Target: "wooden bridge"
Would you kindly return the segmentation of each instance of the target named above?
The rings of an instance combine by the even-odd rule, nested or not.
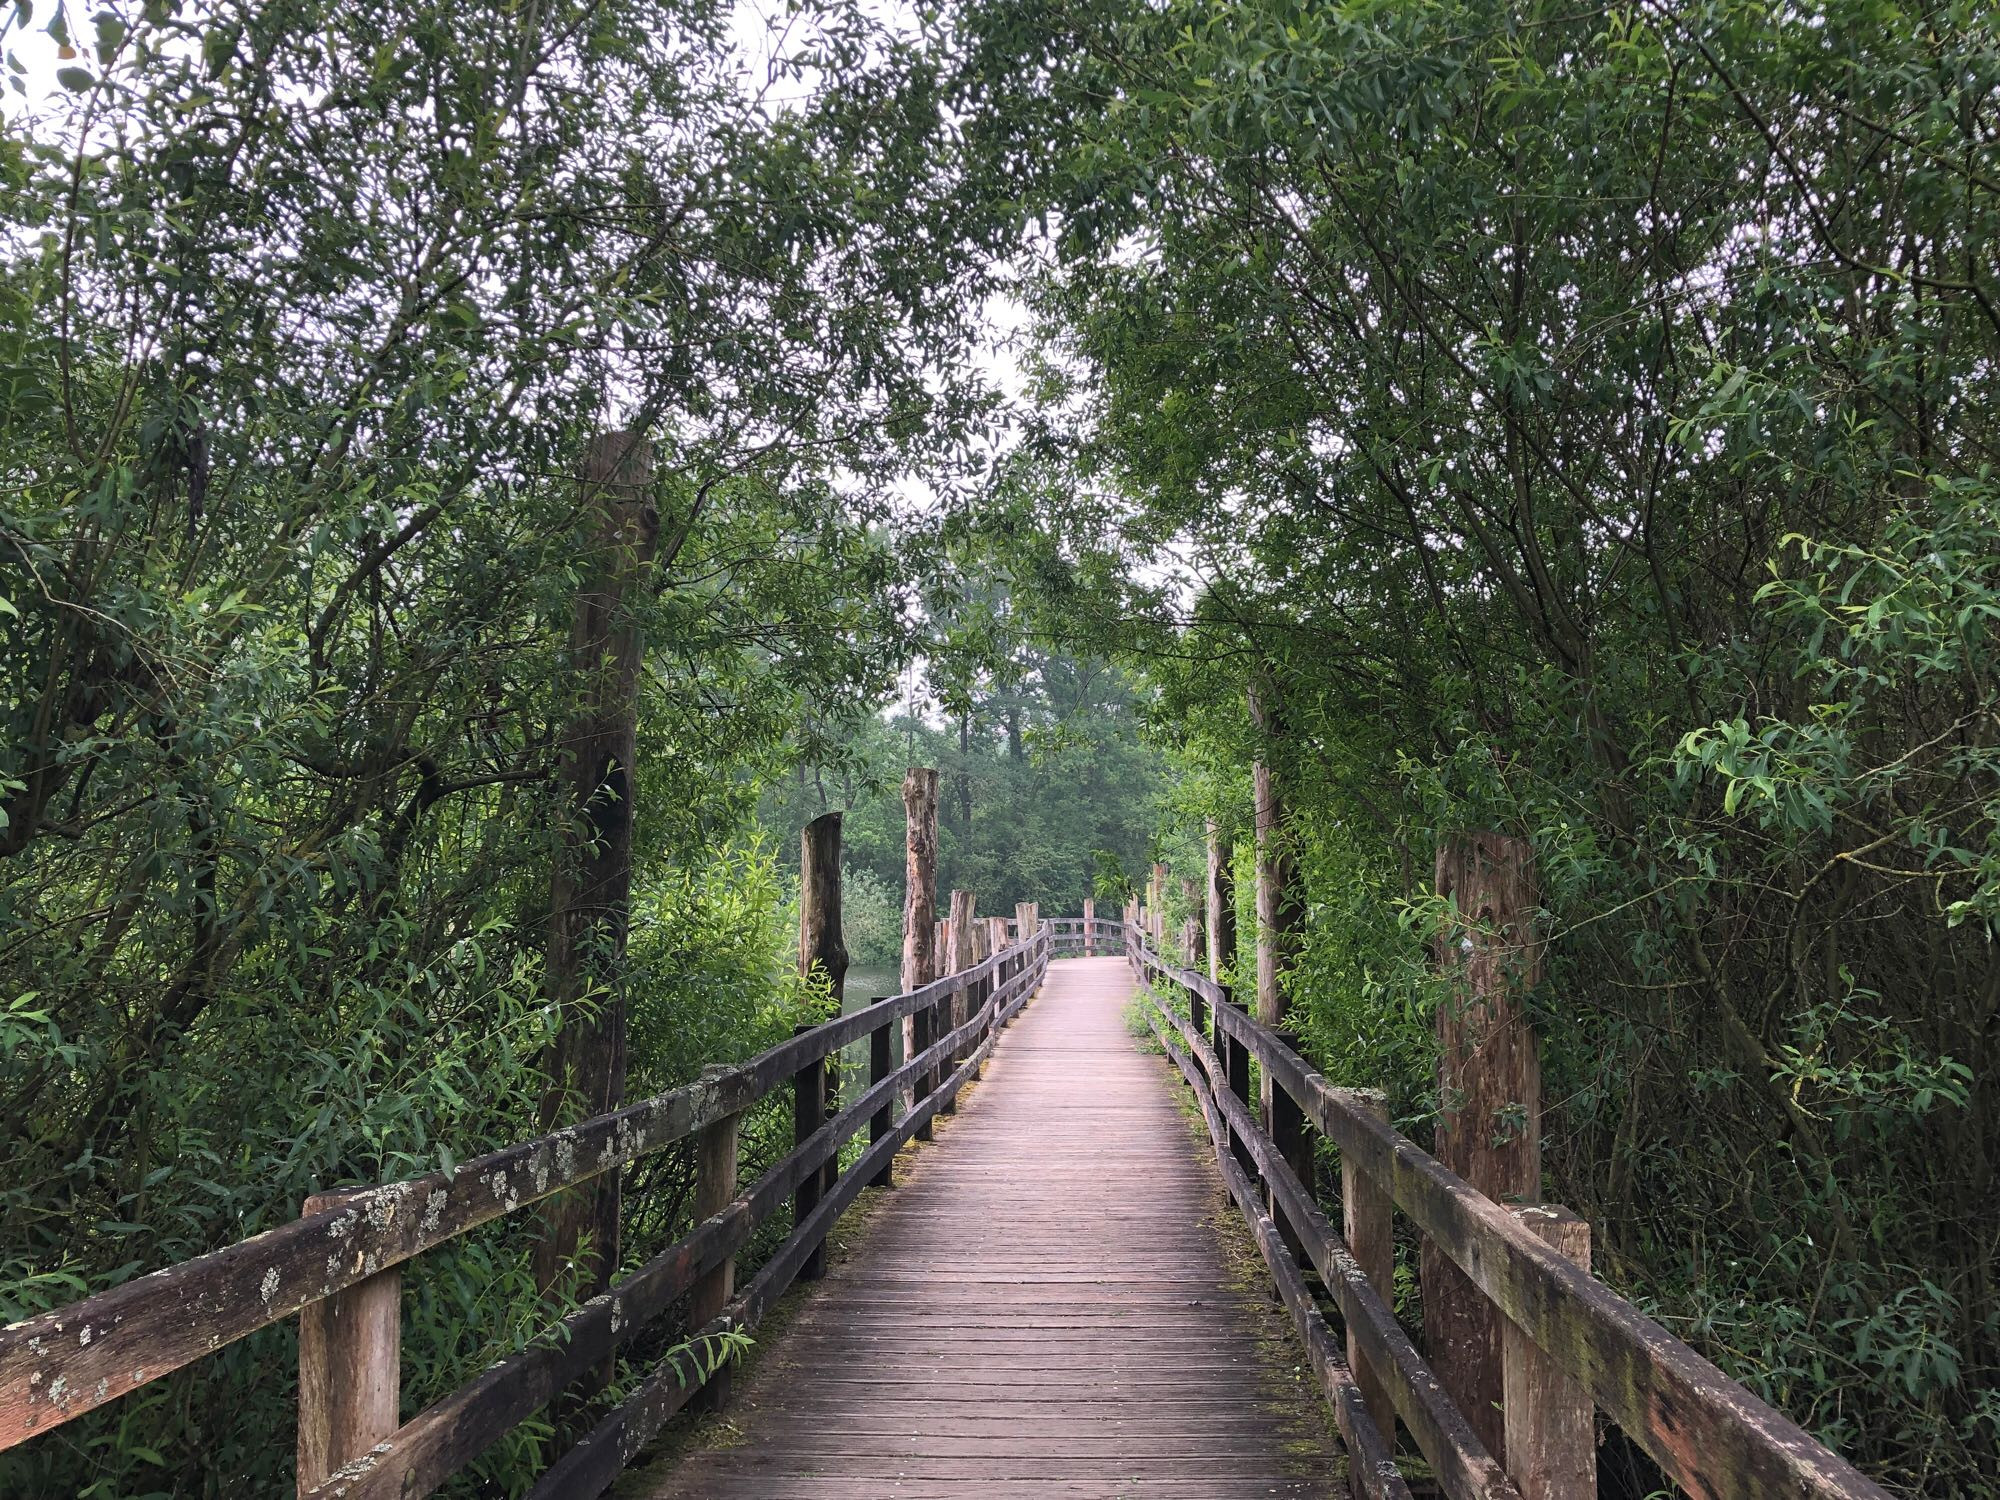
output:
[[[1887,1497],[1856,1470],[1611,1292],[1563,1252],[1558,1216],[1487,1200],[1385,1122],[1377,1097],[1331,1085],[1208,977],[1164,960],[1135,911],[1116,924],[1025,914],[1001,949],[938,981],[815,1027],[699,1082],[440,1173],[317,1201],[299,1221],[0,1331],[0,1448],[34,1439],[261,1328],[300,1318],[300,1494],[318,1499],[429,1495],[527,1418],[603,1381],[620,1351],[641,1368],[597,1414],[532,1488],[536,1498],[602,1494],[691,1401],[726,1411],[731,1437],[626,1475],[621,1493],[664,1500],[949,1495],[1230,1497],[1445,1494],[1455,1500],[1580,1500],[1594,1493],[1599,1423],[1616,1424],[1687,1494],[1702,1497]],[[461,1234],[690,1140],[697,1165],[697,1224],[685,1237],[460,1390],[405,1418],[397,1400],[399,1265]],[[1505,1446],[1497,1456],[1455,1407],[1390,1308],[1397,1212],[1500,1310]],[[792,1097],[793,1146],[749,1185],[738,1185],[738,1123],[779,1090]],[[731,1398],[729,1357],[798,1279],[817,1281]],[[871,1185],[883,1190],[849,1257],[827,1269],[828,1231]],[[1252,1285],[1219,1220],[1231,1200],[1262,1264]],[[836,1065],[844,1048],[868,1045],[868,1082],[843,1104]],[[789,1234],[737,1283],[758,1227],[789,1219]],[[898,1151],[953,1109],[957,1118],[914,1160]],[[1338,1184],[1339,1230],[1319,1201]],[[909,1057],[896,1061],[895,1034],[909,1022]]]

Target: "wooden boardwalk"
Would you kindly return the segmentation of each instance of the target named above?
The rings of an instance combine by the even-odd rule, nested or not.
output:
[[[1043,990],[1001,1038],[985,1079],[939,1127],[936,1145],[898,1160],[899,1184],[740,1386],[726,1414],[670,1474],[629,1476],[619,1495],[657,1500],[867,1500],[877,1497],[1159,1497],[1163,1500],[1317,1499],[1345,1493],[1341,1455],[1311,1379],[1267,1290],[1262,1265],[1239,1277],[1231,1264],[1247,1241],[1170,1087],[1168,1063],[1139,1049],[1122,1016],[1133,984],[1122,957],[1057,961]]]

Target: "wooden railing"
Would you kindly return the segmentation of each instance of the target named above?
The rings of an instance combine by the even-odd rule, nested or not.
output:
[[[750,1330],[796,1278],[818,1273],[829,1228],[869,1182],[886,1183],[894,1154],[975,1076],[1003,1027],[1041,985],[1053,948],[1051,932],[1031,933],[964,971],[808,1029],[742,1064],[712,1068],[693,1084],[423,1178],[325,1195],[298,1221],[0,1330],[0,1450],[38,1436],[278,1321],[301,1314],[300,1496],[321,1500],[424,1496],[565,1390],[608,1366],[621,1346],[686,1300],[685,1342],[539,1478],[534,1498],[597,1494],[671,1415],[725,1376],[730,1335]],[[535,1341],[403,1423],[396,1423],[398,1266],[426,1250],[691,1137],[696,1140],[696,1228]],[[747,1188],[737,1188],[737,1125],[746,1110],[786,1086],[794,1092],[794,1147]],[[733,1288],[734,1255],[790,1200],[793,1231],[739,1292]],[[838,1106],[838,1053],[866,1037],[870,1044],[869,1087],[843,1109]],[[909,1017],[915,1044],[907,1061],[893,1065],[892,1030]],[[866,1127],[869,1145],[842,1170],[841,1148]],[[893,1104],[907,1090],[912,1104],[898,1117]]]
[[[1098,918],[1094,914],[1078,917],[1039,918],[1039,924],[1050,931],[1053,957],[1110,956],[1125,954],[1124,931],[1121,921]]]
[[[1349,1446],[1356,1488],[1376,1500],[1408,1496],[1392,1457],[1394,1421],[1401,1421],[1450,1500],[1562,1500],[1595,1496],[1595,1409],[1604,1412],[1682,1489],[1699,1500],[1888,1500],[1885,1491],[1612,1291],[1542,1237],[1562,1212],[1493,1202],[1388,1125],[1380,1094],[1332,1086],[1305,1062],[1290,1039],[1251,1017],[1209,976],[1165,962],[1133,923],[1129,959],[1152,1000],[1147,1018],[1199,1100],[1228,1187],[1258,1241]],[[1391,1312],[1394,1211],[1399,1209],[1453,1261],[1502,1314],[1505,1466],[1488,1453]],[[1340,1151],[1343,1232],[1336,1232],[1316,1196],[1314,1128]],[[1302,1274],[1302,1262],[1314,1268],[1347,1328],[1344,1355]]]

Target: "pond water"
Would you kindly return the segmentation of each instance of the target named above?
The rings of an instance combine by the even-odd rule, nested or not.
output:
[[[900,989],[900,967],[892,964],[872,965],[850,965],[845,977],[844,988],[845,1000],[843,1012],[850,1013],[875,999],[898,993]]]
[[[859,964],[848,967],[844,982],[843,1014],[851,1014],[868,1006],[872,1001],[900,992],[900,966]],[[844,1049],[842,1055],[843,1096],[851,1099],[866,1086],[869,1062],[869,1045],[865,1039]],[[891,1028],[892,1063],[900,1066],[903,1056],[901,1025]]]

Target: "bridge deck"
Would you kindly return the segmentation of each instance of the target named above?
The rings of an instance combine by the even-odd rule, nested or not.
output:
[[[1301,1360],[1257,1275],[1233,1271],[1228,1200],[1169,1091],[1166,1062],[1141,1052],[1122,1020],[1133,982],[1122,958],[1057,961],[1043,990],[1001,1038],[984,1081],[938,1129],[937,1146],[899,1161],[900,1183],[741,1386],[723,1421],[668,1473],[633,1476],[620,1494],[657,1500],[871,1500],[881,1497],[1160,1497],[1165,1500],[1329,1497],[1341,1491],[1342,1458]]]

